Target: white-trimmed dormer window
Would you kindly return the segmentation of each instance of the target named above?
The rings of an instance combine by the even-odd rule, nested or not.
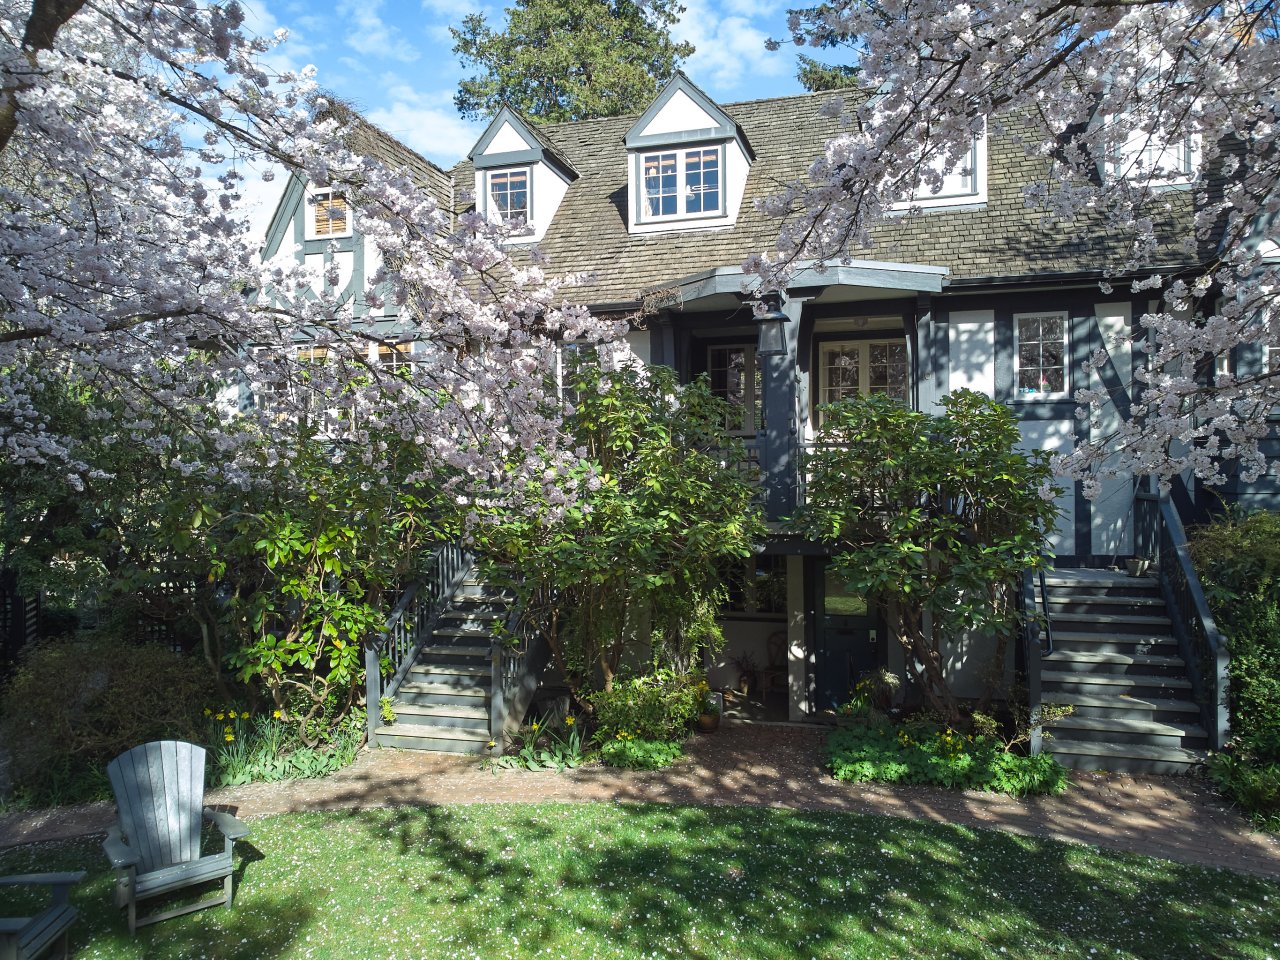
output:
[[[723,147],[715,146],[640,154],[643,189],[642,218],[646,220],[714,215],[722,214],[723,207]]]
[[[623,137],[628,156],[629,231],[634,234],[665,232],[684,229],[703,230],[734,226],[742,203],[747,179],[754,156],[744,134],[736,122],[679,71]]]
[[[526,167],[516,169],[504,170],[491,170],[486,172],[487,186],[488,212],[491,217],[508,222],[532,223],[530,180],[530,170]]]
[[[987,199],[987,145],[985,136],[975,136],[962,156],[954,164],[944,155],[934,157],[927,166],[941,178],[939,182],[923,176],[916,186],[910,198],[896,203],[894,209],[952,207],[984,203]]]
[[[1202,142],[1198,136],[1190,136],[1174,141],[1165,138],[1159,131],[1151,132],[1141,129],[1137,129],[1130,133],[1117,161],[1111,165],[1111,175],[1123,179],[1145,181],[1154,186],[1170,186],[1187,184],[1193,179],[1199,166]]]
[[[331,188],[313,188],[308,191],[309,214],[307,218],[306,239],[325,239],[352,236],[352,229],[350,211],[347,199],[342,193]]]

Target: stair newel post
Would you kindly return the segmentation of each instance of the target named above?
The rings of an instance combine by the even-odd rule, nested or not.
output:
[[[494,755],[501,755],[505,748],[505,690],[503,672],[503,662],[504,658],[503,643],[500,639],[494,639],[490,646],[491,674],[490,699],[490,725],[491,737],[495,744],[493,751]]]
[[[379,651],[386,635],[379,635],[375,642],[364,644],[364,660],[366,679],[366,715],[367,739],[370,746],[378,746],[376,731],[380,721],[380,703],[382,694],[380,660]]]
[[[1022,587],[1024,665],[1027,688],[1029,733],[1028,750],[1032,756],[1039,755],[1043,749],[1043,732],[1040,725],[1042,713],[1042,652],[1039,637],[1039,624],[1036,618],[1035,588],[1032,578],[1032,573],[1029,569],[1024,575]],[[1043,591],[1043,573],[1041,579]]]

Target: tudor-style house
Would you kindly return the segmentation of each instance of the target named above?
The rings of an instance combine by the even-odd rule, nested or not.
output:
[[[982,391],[1015,411],[1026,447],[1061,453],[1093,431],[1109,432],[1117,413],[1078,420],[1072,393],[1099,378],[1123,407],[1135,359],[1125,336],[1151,304],[1125,287],[1102,294],[1103,268],[1121,255],[1123,240],[1098,225],[1049,225],[1024,203],[1023,185],[1046,177],[1049,160],[1033,158],[1006,132],[976,137],[966,162],[879,231],[865,259],[800,271],[761,323],[744,291],[743,260],[771,248],[779,226],[755,202],[801,176],[836,126],[818,110],[830,93],[718,105],[681,73],[639,115],[536,127],[508,108],[498,112],[465,160],[446,174],[383,135],[374,146],[386,161],[410,165],[438,195],[469,190],[480,213],[526,224],[509,242],[518,247],[536,243],[555,269],[593,272],[597,278],[574,295],[597,312],[633,317],[630,347],[645,363],[669,365],[685,380],[706,373],[715,391],[738,411],[731,425],[757,459],[770,520],[790,515],[802,493],[801,462],[827,403],[852,394],[886,393],[919,410],[934,410],[938,398],[959,387]],[[1069,484],[1049,545],[1057,569],[1031,598],[1047,613],[1057,643],[1030,655],[1045,698],[1077,707],[1057,732],[1055,751],[1065,762],[1116,769],[1182,770],[1225,734],[1212,678],[1188,675],[1193,629],[1172,619],[1155,579],[1129,581],[1102,570],[1154,549],[1141,524],[1164,514],[1129,481],[1108,481],[1094,500]],[[822,551],[779,535],[742,575],[724,620],[728,646],[709,673],[713,686],[734,682],[733,658],[747,655],[760,667],[760,717],[794,720],[818,717],[841,703],[860,674],[881,665],[902,672],[902,653],[878,620],[874,598],[854,596],[826,573]],[[344,257],[343,274],[357,290],[367,267],[359,240],[320,195],[308,203],[304,184],[291,184],[268,233],[268,257],[290,243],[305,257]],[[984,639],[958,636],[949,660],[958,692],[974,689],[971,664]],[[420,744],[443,750],[466,747],[436,713]],[[1081,361],[1102,348],[1110,361],[1099,373],[1084,374]],[[1237,364],[1263,364],[1263,358],[1241,351]],[[408,742],[383,730],[382,742]]]

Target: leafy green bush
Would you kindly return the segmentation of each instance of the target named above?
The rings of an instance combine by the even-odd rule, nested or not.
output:
[[[1232,737],[1227,754],[1213,758],[1208,770],[1224,794],[1248,810],[1259,823],[1274,829],[1280,826],[1280,513],[1260,512],[1247,515],[1229,514],[1193,531],[1191,541],[1192,555],[1219,628],[1227,638],[1230,655],[1229,686]]]
[[[214,786],[238,785],[253,782],[266,782],[323,777],[352,763],[363,741],[364,715],[360,709],[351,711],[329,729],[324,742],[310,746],[300,739],[297,724],[279,716],[279,711],[253,716],[246,710],[222,710],[215,713],[209,708],[206,741],[210,746],[211,764],[210,783]]]
[[[683,740],[702,708],[701,678],[695,674],[681,674],[665,668],[643,676],[615,681],[611,690],[597,692],[588,697],[595,709],[601,741],[613,740],[621,732],[641,740],[656,741]]]
[[[612,739],[604,742],[601,748],[602,759],[609,766],[626,768],[651,770],[668,766],[683,754],[682,742],[676,741],[650,740],[619,733]]]
[[[935,784],[948,788],[983,790],[1021,795],[1032,793],[1060,793],[1067,785],[1067,772],[1051,755],[1025,756],[1007,752],[998,740],[988,737],[967,735],[929,723],[915,723],[896,727],[884,720],[873,720],[839,727],[829,736],[826,744],[829,766],[835,779],[843,781]]]
[[[0,739],[11,751],[11,773],[16,793],[21,801],[39,806],[86,801],[111,796],[104,769],[112,758],[137,745],[159,739],[180,739],[201,742],[206,722],[200,707],[214,697],[214,679],[208,666],[196,658],[178,655],[156,645],[130,645],[104,632],[80,638],[65,637],[41,642],[26,650],[0,701]]]

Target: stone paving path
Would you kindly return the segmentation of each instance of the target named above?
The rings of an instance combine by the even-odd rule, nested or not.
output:
[[[1060,839],[1280,879],[1280,839],[1252,831],[1247,821],[1215,797],[1202,783],[1189,779],[1083,773],[1063,796],[1020,799],[997,795],[926,788],[837,783],[824,773],[820,760],[821,730],[726,723],[717,734],[695,738],[686,760],[664,771],[646,772],[591,768],[557,774],[482,770],[476,759],[408,751],[365,751],[353,766],[324,780],[252,785],[212,791],[207,800],[246,817],[310,810],[343,810],[391,806],[554,801],[729,805],[740,804],[877,814]],[[11,814],[0,819],[0,847],[104,832],[114,817],[109,803],[50,811]]]

